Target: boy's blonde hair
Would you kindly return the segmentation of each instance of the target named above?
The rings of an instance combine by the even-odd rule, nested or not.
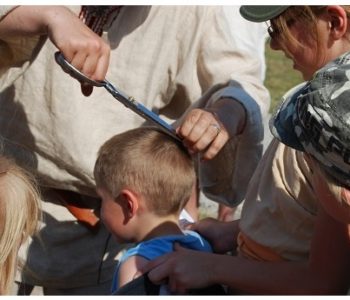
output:
[[[292,34],[290,28],[291,22],[297,21],[303,23],[305,27],[305,30],[311,33],[311,37],[319,44],[319,39],[317,29],[317,19],[321,14],[325,12],[327,6],[291,6],[283,13],[277,17],[271,20],[271,24],[274,30],[280,33],[278,38],[280,46],[288,53],[288,49],[285,45],[290,42],[298,47],[304,47],[304,45],[297,40]],[[342,6],[346,13],[348,18],[350,17],[350,6],[344,5],[346,6]],[[320,49],[315,49],[320,57],[323,53],[318,50]]]
[[[33,177],[9,159],[0,156],[0,294],[9,294],[11,286],[14,281],[14,277],[17,265],[17,256],[19,247],[27,238],[35,233],[40,215],[40,198]]]
[[[97,187],[105,189],[115,198],[119,195],[120,191],[124,188],[129,188],[136,192],[141,194],[146,200],[149,209],[158,215],[161,216],[177,213],[184,207],[191,194],[195,179],[195,174],[193,162],[190,156],[184,148],[184,147],[166,134],[150,127],[142,127],[122,133],[113,137],[104,144],[100,149],[94,170],[94,174]]]

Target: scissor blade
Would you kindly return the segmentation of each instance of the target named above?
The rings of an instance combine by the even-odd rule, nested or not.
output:
[[[127,107],[132,110],[143,118],[155,125],[159,128],[164,131],[175,139],[181,142],[182,141],[176,133],[175,129],[169,124],[162,119],[156,114],[140,103],[135,100],[134,98],[127,96],[120,91],[119,91],[109,82],[105,79],[105,87],[110,93],[116,99]]]
[[[163,120],[157,115],[135,100],[133,98],[126,95],[120,91],[115,87],[107,80],[99,81],[95,81],[90,79],[78,70],[66,60],[61,52],[55,52],[55,58],[56,62],[60,65],[65,72],[69,74],[76,79],[82,82],[85,82],[94,86],[101,87],[105,87],[110,94],[119,101],[139,115],[150,122],[155,125],[162,130],[175,139],[181,142],[182,141],[171,126]]]

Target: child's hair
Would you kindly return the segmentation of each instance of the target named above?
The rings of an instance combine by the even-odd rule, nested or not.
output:
[[[17,266],[17,256],[20,245],[30,236],[36,232],[38,222],[40,218],[40,206],[41,200],[37,191],[35,182],[32,176],[9,159],[0,156],[0,294],[6,294],[10,293],[10,288],[14,281],[14,277]]]
[[[149,209],[158,215],[162,216],[177,213],[184,207],[191,194],[195,179],[195,174],[193,162],[190,156],[182,145],[166,134],[151,127],[140,127],[115,136],[109,140],[100,148],[94,171],[95,178],[97,187],[105,189],[116,199],[122,189],[127,187],[141,194],[146,200]]]
[[[294,21],[302,22],[305,26],[305,30],[309,32],[314,40],[319,44],[318,34],[316,24],[318,16],[325,12],[326,6],[291,6],[283,13],[277,17],[271,20],[271,24],[275,31],[280,32],[279,39],[279,43],[282,48],[288,53],[288,48],[284,45],[291,42],[296,46],[301,47],[305,46],[301,43],[293,36],[289,27]],[[350,17],[350,6],[342,6],[346,13],[348,18]],[[322,55],[319,49],[315,49],[318,55]]]

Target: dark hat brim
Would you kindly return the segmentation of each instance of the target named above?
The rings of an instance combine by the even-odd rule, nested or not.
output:
[[[276,17],[282,13],[291,6],[272,6],[268,5],[262,6],[244,5],[240,7],[240,13],[242,17],[250,21],[255,22],[264,22],[272,19]]]

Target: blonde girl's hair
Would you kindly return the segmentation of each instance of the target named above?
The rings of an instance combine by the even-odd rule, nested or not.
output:
[[[166,134],[150,127],[142,127],[119,134],[113,137],[104,144],[100,149],[94,170],[94,174],[97,187],[105,189],[115,198],[119,195],[120,191],[124,188],[129,188],[142,195],[146,201],[148,209],[160,216],[164,216],[179,213],[190,197],[195,180],[195,172],[193,162],[190,156],[181,144],[180,144]]]
[[[305,25],[305,30],[309,32],[312,38],[319,44],[319,36],[317,30],[317,20],[320,15],[325,12],[327,6],[291,6],[283,13],[277,17],[271,20],[271,25],[275,32],[279,33],[278,37],[278,41],[281,47],[288,53],[288,50],[286,46],[287,42],[292,44],[297,47],[304,47],[304,45],[297,40],[292,34],[290,28],[293,22],[298,21]],[[342,6],[346,13],[348,18],[350,17],[350,6]],[[322,54],[319,50],[317,54],[321,56]]]
[[[26,171],[7,158],[0,156],[0,294],[9,294],[14,278],[17,267],[17,256],[20,245],[30,236],[36,232],[38,222],[41,217],[40,208],[40,198],[34,178]]]

